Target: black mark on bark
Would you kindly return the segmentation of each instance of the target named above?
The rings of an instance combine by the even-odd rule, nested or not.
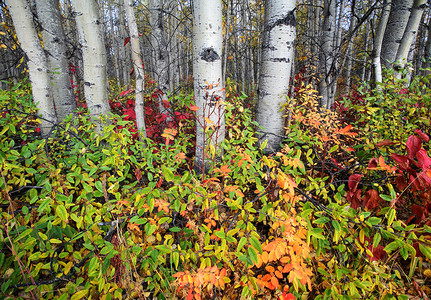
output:
[[[285,58],[272,58],[271,61],[276,62],[282,62],[289,63],[290,61],[289,59]]]
[[[220,59],[220,57],[215,50],[211,47],[209,48],[203,49],[203,50],[200,54],[202,60],[204,60],[208,62],[213,62],[219,59]]]
[[[265,29],[265,31],[271,31],[274,27],[282,25],[291,26],[296,26],[296,20],[294,15],[294,11],[290,11],[285,17],[279,19],[272,23],[267,25]]]

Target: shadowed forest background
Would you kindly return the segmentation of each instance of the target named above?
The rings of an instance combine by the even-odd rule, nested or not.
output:
[[[431,290],[431,165],[429,136],[431,125],[431,16],[429,0],[383,0],[377,1],[331,0],[308,1],[279,0],[0,0],[0,299],[429,299]]]

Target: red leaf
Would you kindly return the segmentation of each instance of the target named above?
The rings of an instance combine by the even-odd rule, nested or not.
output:
[[[377,191],[373,189],[371,189],[367,191],[363,198],[363,203],[365,207],[367,210],[371,210],[377,208],[379,205],[382,199],[383,198],[380,198]]]
[[[357,190],[354,192],[350,192],[352,191],[347,192],[346,200],[350,203],[352,208],[355,209],[359,208],[361,205],[361,190]]]
[[[388,140],[384,140],[376,144],[377,147],[379,147],[391,145],[397,144],[398,143]]]
[[[416,155],[419,165],[424,171],[430,168],[431,166],[431,160],[424,149],[420,149],[416,154]]]
[[[138,169],[135,169],[135,175],[137,179],[137,181],[140,181],[141,177],[142,179],[142,174],[140,169],[136,168]]]
[[[384,247],[380,245],[374,248],[371,244],[368,248],[372,253],[373,255],[373,257],[371,257],[367,255],[371,262],[374,261],[383,260],[387,255],[386,251],[384,251]]]
[[[369,169],[373,169],[377,168],[378,164],[378,160],[377,158],[373,158],[369,161],[368,166],[367,168]]]
[[[279,298],[279,300],[296,300],[295,296],[291,293],[289,293],[283,292],[283,293]]]
[[[420,129],[416,129],[415,132],[417,134],[426,142],[429,142],[429,136],[421,131]]]
[[[422,142],[420,138],[416,136],[412,135],[408,138],[408,139],[406,143],[407,149],[408,154],[410,159],[413,160],[416,154],[421,148]]]
[[[402,174],[399,174],[395,180],[396,181],[394,181],[399,191],[404,191],[408,186],[404,177]]]
[[[161,176],[160,179],[159,179],[157,184],[156,185],[157,188],[160,188],[163,182],[163,178]]]
[[[406,171],[410,169],[410,162],[408,158],[409,157],[403,156],[405,155],[400,155],[396,154],[392,153],[394,154],[391,154],[391,158],[395,161],[396,161],[399,166],[401,170],[405,170]]]
[[[130,72],[130,76],[132,76],[134,73],[134,68],[132,68]]]
[[[130,37],[126,37],[124,41],[124,45],[122,46],[125,46],[129,43],[130,39]]]
[[[427,219],[428,213],[428,212],[425,207],[414,204],[413,204],[411,209],[414,216],[416,217],[415,222],[417,224],[421,223],[426,217]]]
[[[358,174],[353,174],[349,177],[348,182],[349,190],[354,193],[357,189],[357,187],[361,179],[362,175]]]

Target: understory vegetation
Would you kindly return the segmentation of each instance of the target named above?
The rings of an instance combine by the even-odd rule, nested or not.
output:
[[[293,93],[283,108],[286,112],[286,130],[283,148],[274,154],[266,155],[255,137],[256,123],[252,112],[253,102],[231,82],[226,87],[226,139],[218,148],[210,147],[205,151],[211,168],[208,174],[196,175],[193,170],[195,143],[195,106],[192,94],[184,91],[164,103],[174,115],[160,113],[156,102],[157,92],[146,95],[145,113],[148,138],[140,140],[136,131],[133,90],[114,88],[110,103],[113,113],[104,120],[104,131],[98,134],[88,115],[83,101],[76,116],[55,127],[47,138],[41,138],[37,114],[27,85],[22,83],[0,92],[0,190],[0,298],[89,299],[406,299],[413,296],[423,298],[431,294],[431,188],[430,127],[431,103],[430,76],[415,77],[409,86],[391,77],[375,89],[363,87],[336,102],[334,111],[322,111],[318,107],[318,94],[313,88],[298,80]],[[211,134],[211,123],[206,130]]]

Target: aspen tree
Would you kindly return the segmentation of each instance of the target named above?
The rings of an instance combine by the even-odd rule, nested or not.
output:
[[[101,131],[100,117],[110,112],[108,100],[108,91],[106,65],[107,64],[104,37],[101,26],[101,21],[99,18],[99,12],[97,2],[93,0],[72,0],[72,5],[76,14],[75,18],[83,56],[84,82],[84,92],[87,105],[91,116],[96,122],[98,131]]]
[[[38,108],[39,112],[42,116],[40,129],[43,135],[47,135],[53,126],[57,121],[54,105],[51,94],[51,87],[47,59],[34,26],[32,14],[30,10],[30,4],[25,0],[7,0],[6,2],[13,21],[16,33],[22,49],[28,58],[27,66],[28,65],[30,81],[32,86],[32,90],[33,100]]]
[[[136,84],[135,91],[135,98],[136,96],[135,105],[136,121],[138,130],[142,133],[144,137],[147,137],[146,132],[144,112],[144,91],[145,87],[144,76],[144,71],[142,63],[140,46],[139,39],[139,35],[133,8],[133,0],[126,0],[125,6],[125,10],[127,18],[127,22],[129,29],[133,63]]]
[[[394,62],[395,64],[396,75],[399,79],[401,77],[401,73],[397,71],[400,71],[406,65],[409,52],[413,41],[416,37],[419,26],[427,1],[425,0],[415,0],[408,22],[405,28],[404,33],[400,42]]]
[[[390,13],[387,25],[383,39],[382,48],[381,54],[382,62],[387,68],[391,67],[395,60],[398,49],[410,15],[410,10],[413,5],[413,0],[392,0],[392,4]]]
[[[194,10],[193,21],[193,69],[195,100],[198,109],[196,113],[197,124],[196,127],[196,143],[195,170],[199,173],[208,171],[211,149],[215,150],[224,139],[225,135],[224,100],[225,96],[224,89],[224,83],[222,80],[222,62],[221,58],[223,38],[222,31],[222,9],[221,0],[208,1],[202,0],[194,0],[193,5]],[[207,132],[211,130],[210,134]]]
[[[47,55],[52,85],[51,90],[55,105],[55,109],[58,120],[64,120],[68,115],[73,114],[77,107],[74,97],[69,72],[69,68],[67,56],[66,40],[62,24],[61,16],[59,8],[59,0],[36,0],[38,19],[42,27],[42,34],[44,45]]]
[[[258,138],[261,143],[267,140],[266,152],[276,151],[279,147],[284,135],[284,117],[285,112],[281,106],[286,102],[289,89],[289,81],[291,74],[292,65],[294,62],[294,45],[296,34],[296,23],[294,12],[296,1],[290,0],[265,0],[265,6],[264,27],[263,36],[261,69],[259,83],[257,113],[256,117],[259,124],[264,129],[258,129]]]

